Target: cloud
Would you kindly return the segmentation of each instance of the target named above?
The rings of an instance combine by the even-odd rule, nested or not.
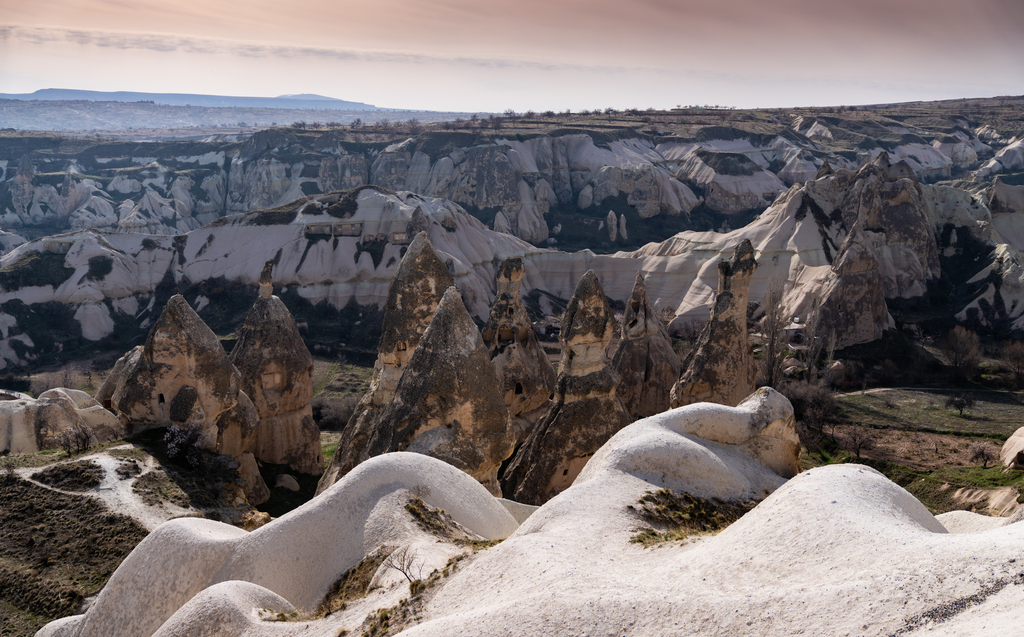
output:
[[[668,67],[645,67],[592,64],[565,64],[523,59],[453,55],[449,56],[399,51],[362,50],[326,47],[286,45],[166,34],[134,33],[80,29],[29,27],[13,25],[0,25],[0,40],[18,40],[39,45],[60,43],[126,50],[147,50],[161,53],[180,52],[213,55],[232,55],[250,58],[314,59],[353,62],[408,64],[438,64],[468,66],[490,69],[520,69],[553,72],[577,71],[623,73],[642,71],[676,72]]]

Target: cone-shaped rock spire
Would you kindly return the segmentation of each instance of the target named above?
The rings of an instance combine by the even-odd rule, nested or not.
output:
[[[483,340],[490,354],[498,385],[512,418],[518,442],[525,439],[546,408],[555,384],[556,374],[538,340],[520,297],[520,288],[524,270],[522,259],[517,257],[503,261],[497,271],[497,294],[483,331]]]
[[[317,492],[320,493],[342,477],[364,458],[359,455],[367,449],[370,436],[377,426],[381,411],[391,399],[413,354],[429,324],[445,291],[453,282],[446,266],[434,250],[426,234],[421,232],[411,242],[391,282],[385,306],[382,334],[378,347],[378,355],[368,391],[361,399],[343,432],[337,451],[319,483]]]
[[[312,418],[311,406],[313,361],[300,335],[293,317],[280,299],[263,291],[272,289],[271,270],[273,262],[269,260],[260,277],[260,294],[245,320],[230,358],[241,374],[241,387],[250,398],[258,413],[260,422],[252,448],[255,458],[263,462],[288,465],[295,471],[318,475],[324,470],[319,430]]]
[[[630,298],[626,305],[621,333],[621,340],[615,354],[612,365],[621,378],[616,392],[623,404],[635,420],[665,411],[670,408],[670,392],[680,373],[680,361],[672,347],[671,341],[646,292],[645,279],[638,271]]]
[[[432,456],[458,467],[476,478],[495,495],[502,495],[497,480],[498,467],[513,452],[514,440],[507,407],[499,391],[489,356],[476,326],[466,310],[458,290],[453,286],[448,289],[398,385],[394,398],[383,410],[378,427],[371,433],[368,446],[359,460],[389,452],[406,450]]]
[[[615,433],[630,422],[630,416],[616,395],[619,376],[609,364],[605,351],[615,329],[615,319],[594,271],[588,271],[581,279],[561,321],[560,339],[562,350],[554,398],[533,432],[515,455],[502,478],[502,488],[505,495],[519,502],[539,505],[570,486],[590,457]]]
[[[758,267],[750,241],[745,239],[736,248],[731,260],[719,260],[719,284],[710,318],[698,337],[694,347],[682,364],[683,371],[671,394],[672,408],[698,402],[714,402],[735,407],[755,390],[756,370],[747,329],[747,309],[750,278]]]

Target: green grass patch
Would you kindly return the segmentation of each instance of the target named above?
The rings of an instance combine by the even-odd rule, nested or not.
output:
[[[1024,405],[1018,392],[985,390],[974,390],[976,405],[961,416],[957,411],[945,407],[947,397],[961,390],[947,389],[926,390],[920,389],[893,389],[872,393],[855,393],[836,397],[845,422],[880,429],[895,429],[957,435],[982,436],[1005,439],[1014,433],[1024,420]]]

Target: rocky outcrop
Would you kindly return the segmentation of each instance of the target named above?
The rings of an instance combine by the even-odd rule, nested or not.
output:
[[[886,304],[883,281],[874,251],[868,239],[855,229],[847,236],[829,273],[822,284],[819,294],[822,327],[825,334],[835,330],[839,348],[859,343],[866,343],[880,338],[885,330],[895,326]]]
[[[709,320],[702,329],[692,349],[682,364],[682,374],[671,390],[671,404],[673,408],[698,402],[713,402],[731,406],[736,405],[754,391],[756,376],[756,368],[747,332],[747,313],[749,282],[758,266],[751,243],[746,240],[737,245],[730,261],[722,260],[718,262],[719,284]]]
[[[1006,213],[1024,213],[1024,184],[1020,183],[1012,184],[998,175],[988,189],[988,206],[993,214]]]
[[[378,345],[378,355],[368,391],[361,399],[344,431],[336,453],[320,480],[317,491],[321,492],[337,481],[368,456],[364,455],[377,428],[382,410],[392,399],[403,375],[447,288],[454,284],[445,264],[438,256],[425,233],[420,233],[412,241],[391,281],[385,306],[381,338]]]
[[[56,388],[44,392],[36,399],[24,394],[9,392],[0,392],[0,454],[13,453],[29,453],[59,447],[58,436],[64,431],[84,428],[90,435],[90,445],[120,439],[125,433],[117,418],[84,392],[65,388]]]
[[[619,375],[610,365],[605,352],[617,324],[594,271],[587,271],[580,280],[562,318],[559,338],[562,350],[554,398],[533,432],[515,455],[501,480],[503,493],[515,501],[528,504],[540,504],[569,487],[592,455],[613,435],[631,421],[630,416],[616,395]]]
[[[313,420],[311,408],[313,361],[300,335],[292,315],[278,297],[272,295],[271,271],[274,261],[268,261],[260,278],[260,294],[239,331],[230,359],[241,375],[241,389],[251,400],[259,416],[259,424],[250,449],[257,460],[274,464],[285,464],[298,472],[321,475],[324,463],[319,430]]]
[[[98,393],[122,423],[127,434],[160,427],[197,427],[201,433],[197,447],[216,453],[230,455],[244,466],[253,466],[244,456],[250,453],[260,421],[256,408],[242,389],[242,378],[237,368],[232,364],[216,336],[180,295],[174,295],[168,302],[150,332],[145,345],[134,348],[119,362]],[[250,483],[247,495],[253,497],[256,492],[268,493],[258,474],[245,476]]]
[[[624,406],[634,419],[644,418],[670,409],[670,392],[680,373],[680,361],[672,347],[671,341],[647,294],[644,277],[638,271],[631,295],[627,302],[621,329],[621,339],[613,359],[612,366],[621,378],[616,393]]]
[[[356,454],[360,461],[388,452],[407,451],[425,454],[448,462],[476,478],[495,496],[502,496],[497,477],[498,467],[513,451],[515,439],[506,405],[499,390],[489,355],[477,328],[465,309],[458,291],[454,286],[448,288],[398,384],[393,399],[383,408],[376,427],[370,434],[365,449],[345,449],[348,454]]]
[[[1024,470],[1024,428],[1020,428],[1013,433],[1006,441],[1002,447],[1000,453],[1000,461],[1006,469]]]
[[[520,296],[524,267],[521,257],[503,261],[497,272],[497,293],[482,334],[485,346],[488,350],[498,385],[513,422],[517,442],[524,441],[547,406],[555,384],[556,375],[538,339]]]

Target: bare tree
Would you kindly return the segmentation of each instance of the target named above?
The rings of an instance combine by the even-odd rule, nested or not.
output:
[[[808,382],[814,382],[817,378],[817,365],[825,342],[822,311],[820,305],[820,297],[815,296],[810,307],[804,326],[805,341],[807,345],[806,355],[807,377]]]
[[[777,279],[772,279],[769,283],[763,302],[764,312],[761,320],[762,348],[761,357],[758,362],[759,372],[758,384],[762,386],[776,387],[780,385],[783,377],[783,360],[788,349],[784,330],[786,323],[782,302],[783,292],[783,283]]]
[[[829,364],[833,363],[835,352],[838,346],[838,335],[835,328],[831,328],[828,333],[826,344],[826,357]]]
[[[74,452],[80,453],[86,451],[95,440],[95,436],[93,430],[83,423],[76,423],[67,428],[62,430],[54,437],[54,441],[69,456]]]
[[[943,350],[948,358],[954,382],[961,383],[966,381],[973,377],[981,360],[981,353],[980,340],[977,334],[961,326],[957,326],[947,334],[943,344]]]
[[[855,454],[858,459],[861,458],[861,452],[873,448],[875,441],[874,437],[869,429],[857,426],[852,428],[848,431],[847,435],[851,449]]]
[[[970,462],[976,462],[981,461],[983,464],[983,468],[987,468],[988,464],[996,459],[996,455],[991,446],[983,442],[978,442],[970,446]]]
[[[406,577],[410,583],[422,578],[422,563],[410,549],[408,545],[394,551],[384,560],[383,565],[387,568],[396,570]]]
[[[1018,341],[1013,341],[1002,346],[1002,353],[1004,361],[1010,366],[1014,375],[1015,385],[1018,389],[1024,386],[1024,342]]]
[[[961,417],[963,415],[964,410],[972,408],[976,403],[974,395],[969,392],[962,392],[949,396],[945,404],[947,409],[957,409]]]

